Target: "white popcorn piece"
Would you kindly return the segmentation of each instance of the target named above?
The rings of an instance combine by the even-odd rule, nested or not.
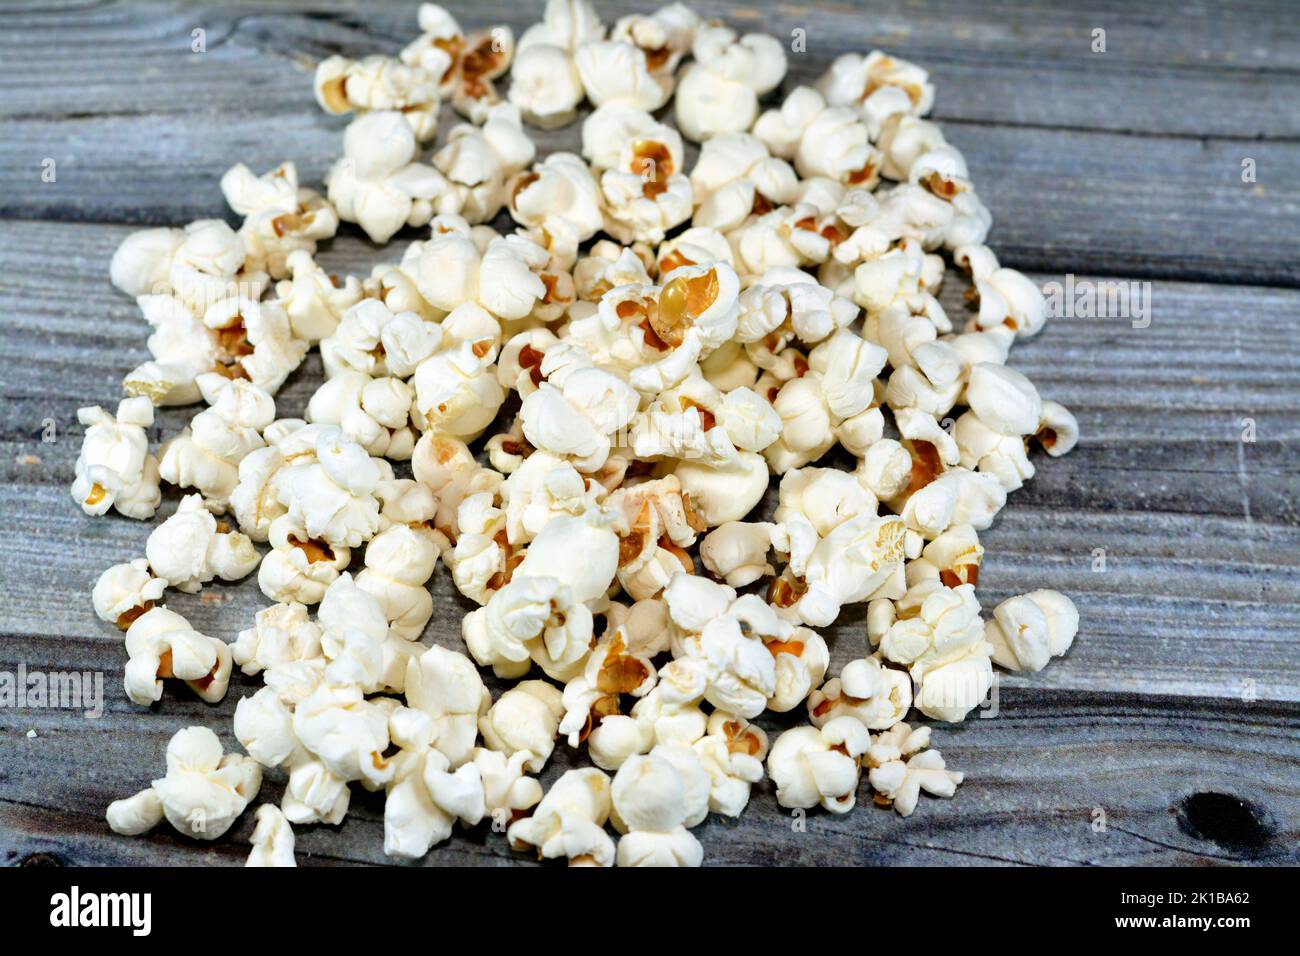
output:
[[[322,384],[309,401],[306,416],[309,422],[339,426],[347,438],[362,446],[371,455],[388,457],[393,460],[408,460],[418,437],[409,423],[409,412],[415,397],[414,389],[400,378],[388,376],[373,379],[361,372],[342,371]]]
[[[334,208],[314,190],[300,187],[296,166],[289,161],[258,177],[246,165],[238,164],[224,174],[221,181],[222,192],[231,208],[246,218],[239,231],[245,250],[244,268],[268,273],[273,280],[284,279],[288,273],[287,257],[298,251],[314,255],[318,240],[330,238],[337,232],[339,220]]]
[[[1019,271],[999,266],[992,252],[982,245],[974,244],[958,247],[954,252],[954,261],[970,270],[979,312],[974,325],[983,331],[1006,326],[1017,338],[1033,336],[1041,330],[1047,319],[1046,302],[1041,289]]]
[[[239,479],[238,466],[246,456],[265,445],[261,433],[275,418],[275,402],[265,390],[248,381],[227,378],[217,373],[206,373],[196,378],[196,383],[209,407],[193,417],[188,429],[164,444],[160,450],[159,471],[161,479],[182,488],[194,488],[200,493],[207,506],[217,512],[224,512]]]
[[[399,524],[382,531],[369,542],[365,552],[365,568],[356,577],[357,586],[374,596],[383,610],[394,636],[411,642],[418,639],[432,615],[433,607],[432,597],[426,585],[435,568],[439,554],[437,539],[430,530]]]
[[[696,13],[681,3],[672,2],[647,15],[630,14],[620,18],[610,30],[610,40],[630,42],[645,53],[647,69],[670,95],[674,81],[674,74],[681,60],[690,49],[701,20]]]
[[[308,343],[293,337],[287,314],[279,304],[272,302],[260,302],[245,296],[232,296],[215,303],[203,313],[203,323],[214,332],[218,344],[231,358],[230,364],[217,364],[212,370],[229,378],[246,378],[254,385],[273,395],[278,390],[290,373],[298,367],[308,350]]]
[[[692,47],[694,61],[683,70],[678,82],[675,114],[678,127],[685,137],[696,142],[703,142],[718,134],[748,130],[758,116],[758,97],[777,87],[785,76],[787,64],[784,48],[775,38],[762,34],[750,34],[740,37],[730,28],[712,22],[701,25],[695,32]]]
[[[97,580],[92,593],[92,600],[97,616],[102,620],[116,625],[120,630],[125,631],[143,614],[153,609],[164,593],[168,581],[152,574],[147,560],[142,558],[113,566],[104,571]]]
[[[556,679],[569,679],[585,658],[592,641],[592,618],[590,610],[583,604],[575,602],[569,588],[555,578],[518,575],[494,593],[485,606],[464,617],[462,628],[466,645],[478,665],[492,667],[499,677],[517,677],[527,672],[533,660]]]
[[[479,720],[479,730],[487,747],[510,756],[521,751],[527,751],[532,755],[525,765],[534,773],[541,771],[554,749],[560,721],[564,714],[561,690],[542,680],[527,680],[519,683],[501,695]]]
[[[981,363],[971,368],[966,391],[966,400],[974,414],[989,428],[1002,435],[1021,436],[1034,434],[1038,430],[1042,417],[1042,403],[1036,388],[1025,376],[1003,365]]]
[[[212,731],[204,727],[189,727],[177,732],[168,743],[166,755],[166,776],[153,781],[152,787],[126,799],[113,802],[107,809],[109,828],[124,835],[139,835],[151,829],[165,818],[180,834],[195,839],[208,841],[220,838],[256,796],[261,784],[261,772],[256,762],[241,754],[223,754],[220,741]]]
[[[266,670],[292,663],[318,659],[321,655],[321,628],[310,620],[305,605],[298,603],[279,603],[257,611],[254,626],[239,633],[235,642],[230,645],[233,660],[246,675],[254,675]]]
[[[1066,407],[1056,402],[1044,400],[1041,407],[1041,418],[1038,429],[1034,436],[1050,456],[1057,457],[1066,454],[1074,448],[1077,443],[1079,435],[1079,426],[1076,418]]]
[[[768,465],[762,454],[751,452],[740,452],[735,460],[723,466],[714,467],[704,462],[692,461],[679,461],[672,471],[690,498],[695,515],[709,527],[714,527],[729,521],[741,521],[759,502],[767,490],[769,482]]]
[[[447,188],[447,182],[437,169],[416,162],[418,147],[416,136],[401,112],[379,111],[361,116],[350,124],[344,134],[344,156],[334,164],[326,178],[329,198],[343,221],[357,223],[374,242],[385,243],[403,226],[425,225],[434,215],[434,202]]]
[[[777,800],[781,806],[793,809],[809,809],[819,805],[832,813],[843,814],[851,810],[855,802],[860,773],[859,758],[870,746],[870,735],[865,727],[852,716],[841,716],[826,722],[822,727],[802,726],[785,731],[773,742],[767,758],[767,769],[776,787]]]
[[[115,507],[121,514],[139,519],[151,518],[161,500],[157,459],[148,453],[148,437],[144,429],[153,424],[153,408],[147,398],[126,398],[120,403],[115,417],[96,405],[79,409],[77,418],[86,429],[81,449],[75,464],[76,476],[70,492],[86,514],[98,516]]]
[[[922,790],[935,797],[952,797],[964,778],[962,773],[948,770],[940,752],[929,748],[930,728],[920,727],[913,729],[904,723],[899,723],[886,732],[873,736],[870,747],[862,760],[868,768],[868,781],[879,797],[891,804],[896,812],[905,817],[914,811]]]
[[[647,115],[643,124],[629,131],[612,165],[600,174],[600,186],[607,216],[604,229],[622,242],[662,242],[668,232],[691,217],[693,201],[692,184],[683,173],[684,153],[680,135],[670,127],[655,122]]]
[[[434,645],[406,664],[405,693],[408,704],[428,714],[434,725],[432,744],[446,756],[452,768],[457,768],[473,757],[480,716],[486,715],[491,704],[491,698],[472,662],[465,655]]]
[[[331,686],[357,687],[368,694],[387,689],[402,691],[408,657],[413,656],[420,649],[399,638],[390,641],[389,629],[382,607],[372,595],[358,587],[350,573],[345,572],[330,584],[322,598],[317,618],[321,631],[321,649],[328,662],[323,676]]]
[[[307,605],[319,603],[328,587],[351,563],[351,550],[311,535],[300,521],[287,515],[282,515],[271,522],[267,537],[273,549],[264,557],[259,569],[258,586],[269,599],[279,602],[297,602]]]
[[[375,534],[379,527],[379,502],[374,495],[382,478],[391,477],[391,468],[379,459],[373,459],[357,444],[347,440],[339,429],[328,426],[315,434],[315,460],[295,463],[285,468],[277,489],[279,500],[287,510],[286,516],[305,529],[310,538],[323,540],[333,548],[358,546]]]
[[[221,344],[218,338],[187,305],[170,295],[141,295],[137,301],[144,317],[154,330],[147,341],[153,358],[124,377],[123,388],[129,395],[142,398],[155,405],[183,405],[199,401],[200,395],[195,379],[204,372],[216,371],[234,375],[242,374],[234,363],[235,356]]]
[[[271,804],[262,804],[255,813],[256,826],[251,838],[252,848],[245,864],[246,867],[296,867],[294,856],[295,839],[291,826],[279,809]]]
[[[765,732],[737,715],[716,709],[709,717],[708,734],[694,743],[695,752],[711,780],[708,801],[708,809],[724,816],[738,817],[748,803],[752,786],[763,778],[763,763],[768,751],[768,739]]]
[[[171,294],[196,315],[203,315],[206,310],[222,300],[233,297],[259,298],[268,279],[264,273],[244,269],[245,249],[241,236],[222,220],[197,220],[185,227],[183,239],[172,255],[167,285]]]
[[[432,729],[430,721],[422,713],[398,707],[390,718],[395,731],[400,727],[409,737],[392,760],[394,775],[387,784],[384,817],[384,850],[387,855],[403,859],[417,859],[425,855],[432,845],[449,838],[458,819],[468,826],[476,825],[486,813],[485,796],[477,765],[468,762],[452,771],[446,757],[428,743]]]
[[[568,770],[555,782],[537,805],[532,814],[511,824],[507,834],[512,847],[518,850],[534,849],[540,859],[568,858],[570,865],[613,866],[615,861],[615,844],[603,828],[611,812],[611,790],[609,777],[597,768]]]
[[[125,644],[129,660],[124,671],[124,684],[129,699],[142,706],[148,706],[161,699],[164,679],[173,678],[184,680],[197,695],[207,703],[216,703],[225,696],[232,668],[232,658],[229,646],[224,641],[195,632],[184,617],[163,607],[155,607],[135,620],[127,630]]]
[[[341,781],[362,781],[370,788],[381,788],[394,778],[395,766],[383,756],[389,745],[388,715],[383,707],[365,698],[360,686],[322,684],[295,705],[292,730],[303,747],[330,774]],[[307,822],[293,817],[286,808],[286,814],[292,822]]]
[[[403,117],[418,140],[425,143],[436,135],[440,98],[439,75],[426,68],[381,55],[371,55],[355,61],[335,54],[318,63],[314,79],[314,90],[318,105],[331,114],[355,113],[362,116],[377,112],[393,112]]]
[[[494,829],[503,829],[532,810],[543,797],[543,790],[536,778],[527,775],[525,765],[532,755],[525,750],[509,756],[490,749],[474,748],[472,760],[479,773],[484,792],[485,814],[493,819]]]
[[[575,52],[574,61],[587,96],[597,108],[611,105],[630,106],[640,110],[653,112],[665,104],[671,91],[671,77],[665,80],[651,73],[646,52],[632,43],[622,40],[593,40],[582,45]]]
[[[555,346],[546,352],[539,364],[544,381],[524,399],[520,411],[522,432],[533,447],[569,460],[582,472],[596,471],[605,464],[616,432],[628,425],[637,409],[638,395],[634,389],[618,377],[593,365],[581,348]]]
[[[585,661],[582,672],[567,682],[561,697],[565,712],[558,729],[572,747],[577,747],[587,739],[593,763],[607,770],[615,770],[633,752],[644,752],[650,749],[651,741],[645,739],[644,729],[635,720],[611,720],[621,716],[621,695],[644,697],[656,684],[656,671],[648,655],[628,650],[625,630],[620,627],[597,643]]]
[[[604,219],[600,186],[580,156],[565,151],[551,154],[525,172],[519,173],[506,184],[509,210],[516,222],[554,236],[568,237],[577,242],[584,242],[601,229]]]
[[[813,546],[806,556],[793,563],[783,576],[775,579],[769,591],[769,600],[785,614],[813,627],[826,626],[833,622],[844,605],[865,601],[900,571],[904,560],[903,546],[906,527],[902,519],[895,516],[878,517],[873,514],[864,514],[843,522]]]
[[[708,719],[699,706],[709,685],[706,661],[690,657],[672,660],[659,669],[655,688],[639,700],[630,715],[649,730],[652,744],[671,742],[693,744],[706,734]]]
[[[730,520],[713,530],[700,541],[700,556],[707,570],[732,588],[741,588],[776,572],[767,560],[772,544],[772,525],[768,523],[748,523]]]
[[[703,859],[703,847],[685,826],[690,811],[686,785],[676,766],[661,756],[652,754],[632,756],[618,770],[611,786],[612,810],[616,826],[624,831],[617,848],[618,866],[700,866]]]
[[[344,313],[359,301],[361,294],[361,283],[350,275],[342,284],[318,266],[307,251],[299,249],[289,253],[285,260],[286,277],[277,284],[275,292],[278,301],[288,317],[293,336],[313,344],[331,335],[337,327]]]
[[[495,217],[506,201],[505,181],[531,163],[535,153],[535,146],[523,130],[519,109],[512,104],[500,104],[491,108],[482,127],[460,124],[450,132],[447,144],[433,156],[433,165],[446,179],[449,187],[438,203],[438,212],[458,213],[473,223],[487,222]]]
[[[992,660],[1000,666],[1013,671],[1039,672],[1053,657],[1063,656],[1069,649],[1078,631],[1079,615],[1076,607],[1068,597],[1054,590],[1040,589],[1005,600],[995,608],[992,619],[985,623],[985,638],[992,646]]]
[[[901,617],[881,636],[880,652],[885,659],[908,667],[917,687],[915,706],[925,714],[937,720],[960,721],[984,699],[992,683],[992,671],[989,659],[993,647],[984,640],[984,626],[972,584],[964,584],[952,589],[932,580],[911,589],[897,605]]]
[[[519,109],[526,122],[543,129],[552,129],[567,125],[576,118],[576,109],[585,97],[585,91],[571,52],[557,45],[541,42],[531,43],[525,46],[521,42],[512,67],[509,101]]]
[[[215,577],[228,581],[240,580],[257,566],[260,556],[247,536],[218,521],[205,506],[200,495],[189,495],[182,500],[176,512],[154,530],[146,542],[146,556],[152,570],[170,586],[194,594]]]
[[[844,54],[837,58],[817,85],[831,104],[857,108],[872,129],[872,139],[878,138],[881,127],[891,117],[925,116],[933,105],[935,92],[927,71],[913,63],[873,50],[865,56],[855,53]]]
[[[422,429],[470,441],[478,437],[494,418],[506,395],[496,378],[493,366],[495,351],[489,340],[478,343],[464,343],[450,350],[436,354],[418,365],[413,379],[416,396],[413,412],[420,416],[419,423]]]
[[[689,495],[684,494],[677,476],[671,475],[661,479],[649,480],[628,488],[621,488],[606,498],[606,506],[621,513],[618,581],[633,600],[640,600],[656,596],[674,575],[683,571],[690,575],[694,570],[693,561],[684,549],[695,543],[697,532],[705,528],[691,506]]]
[[[845,665],[839,676],[828,681],[808,697],[809,722],[818,727],[842,716],[852,717],[873,731],[890,728],[905,716],[913,702],[912,681],[906,672],[884,666],[878,655],[852,661]]]
[[[110,263],[110,278],[113,285],[133,298],[153,294],[163,294],[170,291],[169,280],[173,256],[185,238],[185,232],[180,229],[161,227],[137,231],[128,235],[116,249]]]

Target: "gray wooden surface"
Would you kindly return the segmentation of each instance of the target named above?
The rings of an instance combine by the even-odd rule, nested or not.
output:
[[[1300,454],[1300,29],[1288,4],[952,3],[840,5],[697,3],[702,12],[780,35],[807,30],[807,54],[793,56],[789,85],[814,78],[839,51],[883,46],[930,68],[939,91],[934,115],[964,152],[996,221],[991,243],[1005,261],[1044,281],[1065,275],[1151,281],[1152,325],[1136,330],[1127,319],[1055,319],[1011,361],[1078,414],[1084,438],[1068,458],[1046,461],[990,529],[980,591],[986,608],[1010,594],[1045,585],[1071,593],[1082,611],[1081,635],[1069,655],[1033,678],[1004,678],[998,716],[936,729],[936,743],[969,780],[952,800],[925,799],[908,821],[868,803],[842,819],[813,813],[800,833],[764,783],[739,822],[711,819],[697,830],[709,863],[1122,864],[1300,862]],[[41,2],[0,7],[0,396],[0,670],[51,668],[102,671],[108,711],[97,721],[64,711],[0,709],[0,862],[17,863],[44,852],[66,863],[243,863],[252,814],[215,846],[196,846],[165,829],[133,840],[109,832],[103,806],[159,774],[166,740],[180,725],[207,723],[233,746],[229,722],[242,682],[216,707],[170,688],[151,712],[132,706],[120,690],[124,654],[119,633],[94,618],[88,591],[104,566],[140,555],[151,524],[82,515],[66,493],[80,441],[77,407],[117,402],[122,375],[146,357],[146,330],[134,305],[107,283],[107,259],[134,226],[226,215],[216,180],[236,160],[261,170],[289,158],[315,180],[339,151],[342,122],[318,111],[310,94],[311,60],[332,52],[393,51],[415,32],[414,3],[269,3],[204,6]],[[382,802],[359,794],[344,826],[299,831],[300,863],[382,862]],[[253,580],[168,599],[202,631],[231,640],[265,602]],[[427,864],[528,862],[481,828],[434,849]],[[400,254],[402,239],[379,251],[349,228],[320,253],[333,271],[361,271]],[[440,568],[433,583],[438,610],[424,640],[457,647],[465,602]],[[531,22],[541,3],[453,4],[465,25]],[[827,631],[835,669],[865,649],[861,608]],[[321,373],[314,356],[280,393],[281,414],[299,413]],[[1206,814],[1203,793],[1226,793],[1244,802],[1232,818]],[[193,410],[164,410],[152,438],[178,431]],[[542,151],[577,144],[573,128],[535,136]],[[598,3],[604,18],[647,4]],[[1106,29],[1107,53],[1090,52],[1092,29]],[[207,53],[190,52],[193,29],[207,30]],[[44,158],[57,161],[57,182],[40,181]],[[1255,159],[1258,182],[1240,181],[1244,158]],[[545,779],[571,764],[563,744]],[[944,300],[957,310],[961,284],[953,280]],[[1255,421],[1255,442],[1242,442],[1243,418]],[[58,439],[41,442],[50,418]]]

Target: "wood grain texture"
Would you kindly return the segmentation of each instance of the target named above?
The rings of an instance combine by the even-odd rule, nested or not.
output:
[[[1108,6],[1063,12],[1048,4],[898,4],[851,6],[709,4],[708,10],[749,29],[808,29],[808,55],[793,57],[791,83],[810,80],[841,50],[881,45],[930,67],[940,92],[935,115],[965,153],[998,224],[991,241],[1005,262],[1033,270],[1033,278],[1151,279],[1152,325],[1138,330],[1126,319],[1054,319],[1041,336],[1017,346],[1010,362],[1080,417],[1081,445],[1064,459],[1034,458],[1040,472],[982,537],[989,551],[979,587],[984,606],[1037,586],[1057,587],[1076,598],[1084,624],[1073,651],[1038,676],[1002,679],[998,718],[936,728],[936,743],[968,779],[953,801],[925,799],[910,820],[868,805],[841,819],[814,812],[800,834],[765,782],[739,822],[711,819],[698,830],[708,862],[1110,864],[1299,863],[1300,791],[1300,345],[1299,151],[1300,35],[1272,3],[1244,9]],[[242,864],[253,823],[248,813],[218,846],[199,846],[165,830],[132,840],[108,832],[102,808],[160,774],[166,739],[186,723],[210,725],[230,746],[233,705],[258,682],[237,676],[225,701],[211,708],[173,687],[147,712],[123,698],[121,635],[94,618],[88,592],[104,566],[140,555],[152,524],[82,516],[66,493],[80,441],[77,407],[117,402],[122,375],[146,358],[146,328],[134,305],[107,284],[108,258],[131,224],[225,215],[216,179],[236,159],[260,169],[292,157],[308,179],[319,179],[338,150],[342,122],[319,113],[310,97],[310,58],[395,49],[414,33],[414,3],[367,8],[331,1],[224,6],[32,3],[0,11],[0,80],[22,91],[0,103],[0,358],[7,372],[0,379],[0,665],[102,672],[108,713],[94,721],[67,712],[0,709],[0,862],[48,851],[68,863]],[[382,862],[382,801],[359,792],[344,826],[299,831],[300,863]],[[253,579],[168,598],[199,630],[231,641],[266,601]],[[1183,802],[1199,792],[1229,792],[1249,802],[1254,836],[1246,844],[1196,829]],[[318,255],[330,271],[364,273],[377,261],[398,259],[405,236],[381,251],[348,228]],[[433,850],[427,864],[527,862],[482,827]],[[437,611],[423,640],[459,648],[459,619],[469,607],[440,567],[432,583]],[[835,670],[867,646],[860,607],[826,631]],[[299,414],[321,376],[313,355],[277,397],[281,415]],[[532,5],[487,2],[460,16],[466,24],[535,19]],[[161,409],[153,442],[181,429],[194,409]],[[541,151],[575,145],[574,127],[536,137]],[[955,276],[944,286],[944,306],[960,315],[962,282]],[[1259,161],[1258,188],[1239,183],[1244,155]],[[58,183],[39,183],[43,156],[58,156]],[[1108,29],[1108,53],[1088,52],[1091,27]],[[189,53],[190,30],[208,29],[208,53]],[[574,763],[562,743],[545,781]],[[606,19],[641,4],[598,4]],[[276,799],[283,780],[270,774],[263,797]],[[1240,441],[1245,418],[1255,421],[1257,441]],[[58,440],[40,441],[45,421],[54,420]],[[53,49],[77,51],[46,70]],[[1095,549],[1106,550],[1106,570],[1093,571]],[[1096,808],[1105,811],[1105,833],[1092,828]]]

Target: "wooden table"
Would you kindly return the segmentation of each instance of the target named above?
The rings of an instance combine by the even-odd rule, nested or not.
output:
[[[1039,477],[1015,495],[990,532],[980,590],[984,606],[1040,585],[1071,593],[1083,618],[1072,652],[1036,677],[1002,679],[999,716],[936,729],[935,742],[968,780],[952,801],[925,798],[909,820],[867,803],[843,818],[813,812],[800,833],[764,783],[739,822],[712,818],[697,830],[709,863],[1128,864],[1296,862],[1300,811],[1300,347],[1300,24],[1284,0],[1245,4],[980,2],[749,5],[711,1],[697,6],[742,28],[807,35],[783,88],[813,80],[839,52],[882,47],[929,67],[939,92],[934,117],[964,154],[996,223],[990,242],[1003,260],[1042,281],[1064,277],[1151,282],[1152,322],[1142,329],[1126,318],[1059,318],[1013,353],[1012,364],[1077,413],[1084,437],[1068,458],[1039,461]],[[257,683],[238,679],[217,707],[170,688],[150,712],[124,699],[122,636],[94,618],[89,591],[103,567],[141,555],[151,523],[83,516],[67,494],[80,441],[78,406],[117,403],[122,375],[146,358],[146,328],[134,304],[108,284],[108,257],[132,228],[226,215],[217,179],[236,160],[259,172],[293,158],[307,182],[318,182],[340,148],[341,121],[318,110],[311,94],[312,61],[332,53],[393,52],[416,33],[414,3],[272,2],[206,7],[41,1],[0,10],[0,217],[0,347],[3,351],[0,670],[52,668],[103,672],[107,712],[97,721],[60,710],[0,709],[0,857],[4,862],[242,864],[252,813],[213,847],[180,840],[166,826],[141,839],[112,835],[103,808],[161,774],[164,744],[178,727],[202,722],[231,744],[234,703]],[[298,833],[300,863],[382,862],[382,801],[359,794],[344,826]],[[202,631],[230,640],[266,602],[253,580],[168,599]],[[524,862],[483,827],[434,849],[427,864]],[[331,271],[359,271],[399,256],[404,240],[378,251],[350,226],[320,254]],[[459,647],[459,619],[468,607],[440,568],[432,584],[440,608],[424,640]],[[541,3],[456,3],[466,26],[534,21]],[[830,630],[835,668],[863,652],[866,640],[860,606]],[[280,394],[281,415],[299,414],[321,374],[314,356]],[[162,411],[152,441],[177,432],[194,409]],[[540,150],[576,146],[578,127],[537,137]],[[639,4],[601,2],[606,21]],[[943,300],[957,310],[963,283],[952,280]],[[562,744],[546,782],[570,762]],[[272,774],[262,796],[278,800],[281,782]],[[1093,52],[1094,29],[1105,30],[1106,52]],[[191,51],[201,28],[207,51]]]

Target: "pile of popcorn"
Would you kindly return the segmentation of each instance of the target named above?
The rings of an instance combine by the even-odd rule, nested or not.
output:
[[[213,219],[131,234],[112,257],[111,278],[144,312],[153,359],[128,374],[116,414],[91,406],[71,494],[88,515],[154,516],[163,481],[186,493],[135,560],[106,569],[93,591],[96,613],[125,632],[127,696],[148,707],[176,680],[210,703],[224,698],[234,667],[265,682],[234,711],[235,754],[208,728],[182,728],[168,744],[165,776],[107,810],[114,831],[139,835],[163,820],[193,839],[218,839],[257,797],[265,770],[281,771],[283,801],[258,807],[249,865],[293,865],[294,827],[343,821],[354,785],[386,793],[385,853],[417,859],[457,829],[491,821],[515,849],[585,865],[700,865],[703,852],[691,830],[711,813],[737,817],[766,774],[782,807],[848,813],[864,773],[877,803],[911,815],[921,793],[951,798],[959,782],[912,711],[937,722],[961,722],[990,692],[994,667],[1035,672],[1071,647],[1079,617],[1069,598],[1047,589],[1007,599],[984,621],[975,591],[984,549],[978,536],[1033,471],[1030,442],[1061,456],[1077,441],[1076,419],[1005,364],[1012,343],[1043,328],[1042,293],[983,244],[991,223],[960,154],[926,118],[935,93],[923,68],[879,52],[840,56],[818,83],[761,108],[787,72],[782,43],[702,19],[679,2],[605,26],[587,0],[550,0],[544,18],[516,41],[505,26],[468,34],[438,5],[419,9],[420,35],[396,57],[327,58],[314,76],[320,106],[352,117],[323,195],[300,184],[292,162],[260,175],[236,164],[220,182],[240,228]],[[196,631],[165,597],[253,574],[269,603],[231,645]],[[328,275],[313,256],[345,221],[383,244],[406,226],[428,231],[366,277]],[[438,564],[476,608],[463,619],[464,653],[420,642],[434,609],[429,584]],[[850,605],[865,604],[867,654],[831,676],[823,629]],[[300,418],[278,417],[275,393],[316,346],[326,375]],[[527,130],[574,123],[585,99],[580,152],[537,157]],[[971,316],[956,323],[937,301],[946,256],[970,277]],[[201,404],[188,428],[149,451],[155,406]],[[558,745],[586,752],[593,766],[566,772],[544,793],[537,777]],[[807,715],[773,740],[753,722],[767,711]],[[463,119],[425,161],[446,99]],[[779,500],[770,521],[748,520],[776,477]],[[479,668],[516,683],[493,700]],[[693,170],[685,169],[684,138],[701,146]],[[514,61],[508,95],[495,88]]]

